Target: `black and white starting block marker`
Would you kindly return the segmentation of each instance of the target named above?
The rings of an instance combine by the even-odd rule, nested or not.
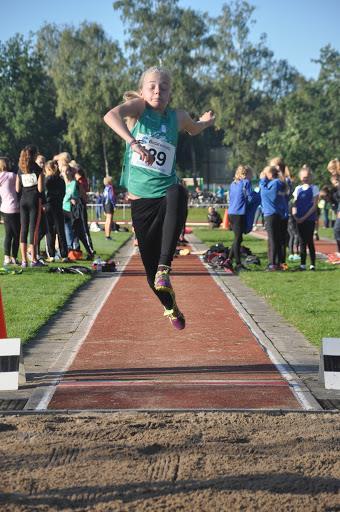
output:
[[[340,338],[323,338],[322,342],[320,360],[320,368],[319,375],[321,382],[324,382],[325,388],[330,389],[340,390]]]
[[[19,385],[25,381],[25,374],[20,339],[7,339],[0,339],[0,391],[17,390]]]

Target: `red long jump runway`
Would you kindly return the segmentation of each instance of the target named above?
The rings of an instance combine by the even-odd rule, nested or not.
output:
[[[337,247],[335,241],[334,242],[327,240],[321,240],[313,242],[315,243],[316,251],[317,251],[324,254],[329,254],[334,253],[337,251]]]
[[[184,409],[247,409],[251,408],[294,409],[302,408],[289,386],[258,343],[256,339],[198,257],[192,255],[175,259],[172,279],[178,304],[186,315],[187,327],[182,331],[176,331],[163,315],[163,309],[158,300],[148,287],[140,259],[137,255],[132,257],[102,308],[70,367],[57,387],[48,409],[134,409],[153,410]]]

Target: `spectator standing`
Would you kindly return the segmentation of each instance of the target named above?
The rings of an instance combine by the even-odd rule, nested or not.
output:
[[[36,247],[36,251],[37,259],[43,262],[40,249],[40,244],[42,240],[47,234],[47,224],[45,212],[45,205],[46,201],[44,189],[41,195],[41,201],[40,220],[38,234]],[[38,154],[36,158],[36,163],[41,169],[44,177],[44,168],[46,161],[45,155]]]
[[[292,213],[292,203],[290,203],[289,210],[288,226],[289,242],[288,246],[289,248],[289,254],[288,261],[300,261],[299,248],[299,236],[296,219]]]
[[[333,177],[332,183],[333,187],[331,194],[332,198],[331,196],[332,203],[336,212],[336,218],[334,226],[334,237],[336,241],[337,245],[337,251],[340,258],[340,174]]]
[[[111,235],[112,224],[115,205],[116,205],[116,198],[112,183],[112,176],[106,176],[103,181],[105,187],[103,194],[103,203],[104,211],[106,219],[104,228],[106,240],[112,240]]]
[[[65,182],[65,194],[63,200],[63,209],[66,239],[67,243],[68,251],[72,250],[75,236],[72,223],[72,216],[71,212],[72,208],[72,204],[76,205],[76,200],[79,199],[79,193],[76,180],[75,181],[74,173],[70,166],[66,164],[62,164],[59,168],[64,178]]]
[[[95,207],[96,221],[101,221],[101,219],[103,208],[103,196],[98,190],[95,194],[95,202],[96,206]]]
[[[282,260],[281,252],[282,248],[281,243],[281,218],[282,196],[285,190],[285,185],[281,179],[279,179],[279,169],[275,166],[266,166],[260,175],[260,187],[261,201],[268,238],[268,264],[267,271],[274,271],[282,269],[278,263]]]
[[[284,183],[283,190],[279,192],[279,198],[278,196],[279,204],[280,226],[280,249],[279,253],[281,257],[280,260],[275,262],[283,270],[287,270],[286,259],[286,251],[289,239],[288,230],[289,206],[289,200],[292,194],[292,183],[289,169],[282,157],[274,157],[268,165],[277,167],[279,172],[278,178]]]
[[[74,170],[68,165],[63,165],[61,171],[65,180],[66,189],[63,201],[63,207],[65,223],[65,231],[68,248],[70,250],[78,248],[73,245],[77,236],[82,243],[87,251],[87,259],[92,261],[94,253],[88,242],[85,230],[83,224],[83,215],[82,211],[83,207],[82,203],[80,199],[79,186],[75,178]]]
[[[217,188],[216,192],[216,196],[217,202],[221,203],[223,204],[225,200],[225,191],[224,189],[220,184]]]
[[[315,258],[316,260],[314,241],[314,233],[316,218],[316,213],[319,196],[319,190],[317,186],[312,184],[312,173],[310,168],[305,164],[301,169],[299,175],[301,184],[296,187],[293,194],[294,200],[293,214],[296,218],[300,242],[300,255],[301,259],[300,270],[305,272],[306,266],[307,246],[309,250],[310,262],[310,270],[315,271]]]
[[[331,210],[331,205],[330,190],[328,186],[323,186],[320,191],[318,207],[320,210],[320,214],[323,218],[323,224],[325,228],[328,228],[330,223],[329,214],[330,208]]]
[[[82,221],[84,230],[88,244],[93,252],[94,252],[93,244],[89,228],[88,219],[87,205],[88,195],[87,195],[90,190],[89,182],[83,169],[80,165],[73,161],[72,160],[70,164],[75,171],[75,178],[78,184],[79,188],[79,193],[81,202],[83,207],[82,210]],[[74,165],[71,163],[74,162]]]
[[[236,271],[249,270],[241,262],[241,255],[240,250],[246,225],[246,212],[247,204],[252,203],[252,185],[251,187],[252,169],[246,165],[240,165],[236,170],[233,181],[230,186],[229,195],[229,201],[228,216],[230,224],[234,234],[234,238],[227,263],[232,270],[232,265],[233,259],[235,259],[236,265]]]
[[[35,162],[38,152],[36,147],[32,145],[28,145],[20,152],[19,167],[18,174],[16,180],[16,192],[21,195],[20,200],[20,214],[21,230],[20,245],[22,257],[22,267],[26,268],[28,264],[27,255],[27,244],[29,235],[30,254],[32,259],[31,266],[36,267],[43,266],[43,263],[37,260],[36,248],[37,244],[40,219],[41,205],[41,196],[43,189],[43,176],[41,168]]]
[[[4,157],[0,157],[0,189],[1,205],[0,209],[4,222],[5,233],[4,244],[4,266],[12,264],[18,264],[17,258],[19,246],[20,226],[20,222],[19,203],[16,191],[16,174],[10,171],[10,163],[8,158]]]
[[[47,236],[48,262],[54,262],[55,256],[56,234],[58,237],[58,244],[62,261],[63,262],[68,262],[68,249],[65,232],[65,226],[63,208],[63,201],[66,189],[64,178],[61,178],[57,162],[51,160],[46,163],[45,168],[45,195],[46,201],[45,206],[45,210],[47,229]]]

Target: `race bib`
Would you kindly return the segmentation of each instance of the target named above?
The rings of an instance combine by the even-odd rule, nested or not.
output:
[[[38,179],[37,181],[37,177],[35,173],[30,173],[32,174],[23,174],[21,175],[22,185],[24,187],[29,187],[37,185]]]
[[[153,164],[149,165],[142,161],[139,154],[135,152],[132,153],[131,162],[133,166],[151,169],[157,172],[170,176],[172,172],[176,149],[175,146],[167,142],[148,135],[138,133],[136,138],[141,144],[145,148],[153,155],[155,159]]]

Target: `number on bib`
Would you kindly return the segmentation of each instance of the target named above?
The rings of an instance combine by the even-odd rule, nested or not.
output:
[[[175,146],[163,140],[141,134],[137,134],[136,139],[141,141],[141,143],[145,149],[147,149],[154,158],[154,162],[151,166],[146,164],[140,157],[139,153],[133,152],[131,158],[131,164],[137,167],[141,167],[165,174],[169,176],[172,174],[173,165],[175,157]]]

